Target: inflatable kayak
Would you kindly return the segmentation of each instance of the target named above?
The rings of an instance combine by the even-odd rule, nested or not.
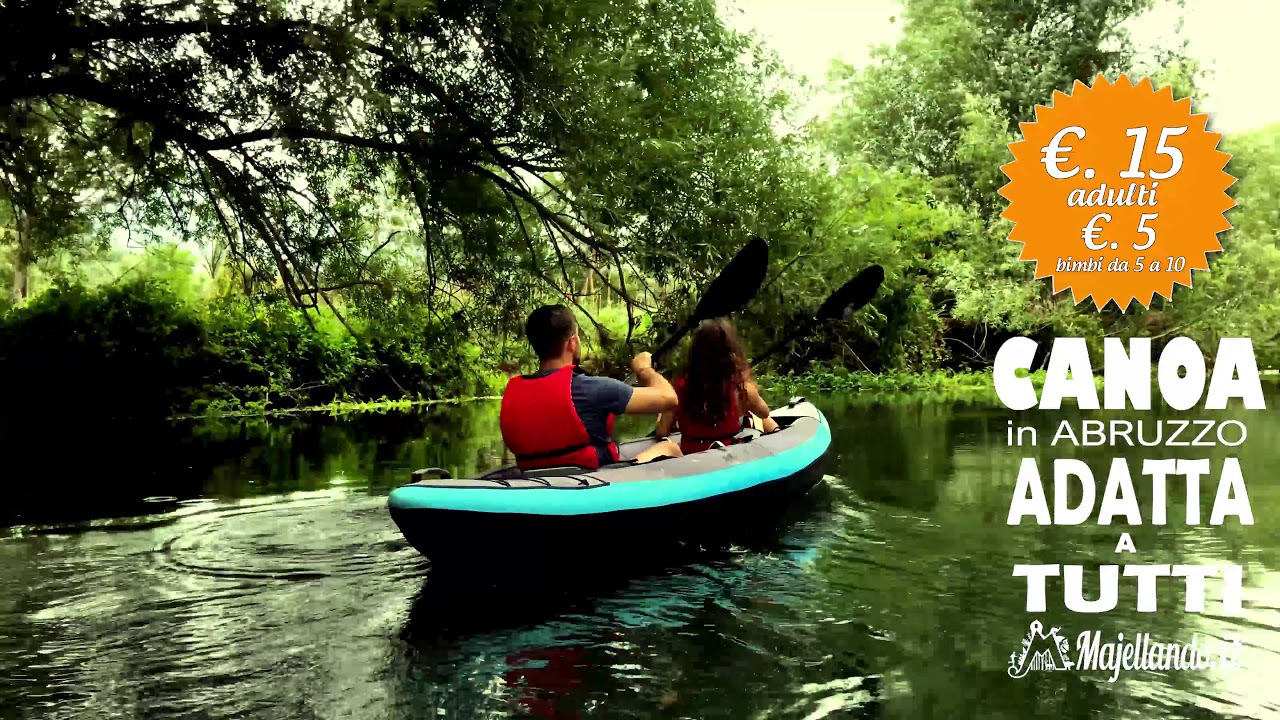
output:
[[[459,555],[483,554],[491,558],[549,555],[553,559],[599,551],[614,557],[623,546],[656,549],[657,545],[703,543],[719,540],[784,513],[793,500],[806,494],[823,479],[822,464],[830,448],[831,436],[827,420],[815,406],[800,397],[771,412],[780,430],[765,435],[748,428],[739,435],[740,442],[681,457],[634,465],[630,460],[656,441],[650,437],[619,444],[622,461],[592,471],[576,466],[527,471],[508,466],[475,478],[453,478],[438,468],[415,471],[413,483],[393,489],[387,501],[392,518],[410,544],[433,561]]]

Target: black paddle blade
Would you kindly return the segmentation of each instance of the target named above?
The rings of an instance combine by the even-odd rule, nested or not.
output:
[[[879,265],[871,265],[847,282],[828,298],[817,311],[816,318],[819,322],[827,320],[842,318],[846,312],[852,312],[860,309],[866,305],[874,298],[885,278],[885,270]]]
[[[767,272],[769,256],[768,243],[757,235],[744,246],[707,288],[690,319],[691,324],[712,318],[730,315],[744,307],[758,293]]]
[[[758,293],[768,269],[768,246],[766,241],[757,236],[742,248],[706,289],[693,314],[680,329],[666,340],[652,355],[655,361],[667,352],[695,326],[703,320],[730,315],[744,306]]]
[[[796,326],[780,341],[776,343],[758,357],[751,360],[752,365],[762,362],[793,341],[810,334],[823,322],[841,318],[864,307],[874,298],[884,280],[885,274],[884,269],[878,265],[872,265],[865,269],[834,292],[820,307],[814,317]]]

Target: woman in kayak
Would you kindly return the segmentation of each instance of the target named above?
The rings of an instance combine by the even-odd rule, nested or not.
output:
[[[660,414],[654,437],[664,439],[678,427],[682,435],[680,444],[665,439],[636,458],[639,463],[662,456],[676,457],[709,449],[717,442],[726,445],[732,444],[736,435],[747,425],[766,433],[773,432],[778,427],[761,395],[732,324],[724,317],[701,322],[691,342],[684,376],[676,381],[675,388],[679,401],[677,409]]]

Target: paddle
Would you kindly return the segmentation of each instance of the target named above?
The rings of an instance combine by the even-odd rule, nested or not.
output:
[[[652,353],[655,361],[675,346],[687,333],[704,320],[730,315],[743,307],[758,293],[766,274],[768,266],[768,245],[762,238],[756,237],[743,247],[708,286],[693,313],[683,326]]]
[[[704,320],[730,315],[745,306],[758,292],[764,280],[768,266],[768,243],[760,237],[754,237],[735,256],[708,286],[693,313],[682,327],[651,353],[654,363],[673,348],[687,333]],[[627,384],[634,384],[635,378],[629,375]]]
[[[751,362],[753,367],[758,365],[779,350],[795,340],[812,334],[821,323],[843,317],[864,307],[875,297],[885,277],[884,270],[880,265],[871,265],[838,289],[821,305],[813,318],[801,324],[785,337]]]

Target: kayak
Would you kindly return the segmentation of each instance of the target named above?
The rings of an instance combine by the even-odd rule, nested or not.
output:
[[[654,550],[663,545],[682,545],[728,541],[739,531],[752,531],[783,514],[796,499],[808,495],[823,479],[822,467],[831,446],[831,432],[825,416],[803,397],[771,412],[780,429],[767,435],[753,429],[742,430],[737,442],[698,453],[635,465],[632,459],[656,442],[651,436],[619,444],[621,461],[592,471],[578,466],[526,471],[507,466],[478,477],[454,478],[438,467],[414,471],[414,482],[394,489],[387,500],[391,517],[411,546],[433,561],[461,556],[527,559],[534,555],[556,561],[599,552],[614,558],[622,550]],[[669,436],[678,443],[679,432]]]

